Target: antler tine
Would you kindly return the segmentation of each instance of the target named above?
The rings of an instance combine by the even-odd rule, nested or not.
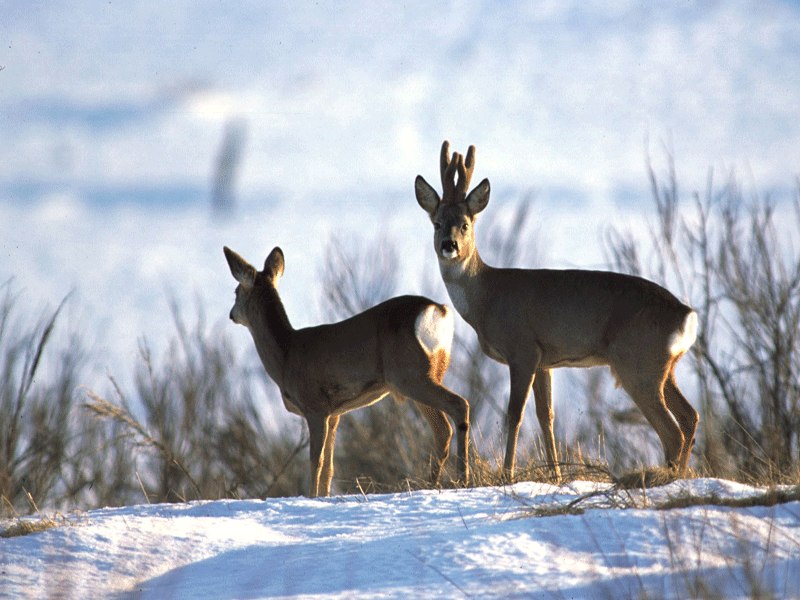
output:
[[[455,188],[461,198],[465,197],[468,191],[475,164],[475,145],[469,146],[465,161],[462,159],[458,161],[458,181]]]
[[[450,162],[449,151],[449,141],[445,140],[442,146],[440,156],[440,173],[444,184],[444,178]]]
[[[454,152],[451,160],[449,153],[449,143],[446,139],[442,146],[440,158],[440,168],[443,191],[443,198],[453,198],[455,194],[455,174],[458,162],[458,154]]]

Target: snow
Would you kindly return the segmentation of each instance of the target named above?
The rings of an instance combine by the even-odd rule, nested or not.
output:
[[[750,598],[757,592],[783,598],[800,597],[800,501],[768,507],[730,508],[711,505],[655,511],[656,503],[687,494],[737,499],[759,493],[758,489],[718,479],[694,479],[643,492],[614,492],[607,483],[575,482],[559,487],[538,483],[521,483],[508,487],[417,491],[384,495],[254,500],[224,500],[100,509],[66,516],[65,525],[21,537],[0,539],[0,597],[17,598],[405,598],[672,598],[703,597]],[[581,498],[582,513],[534,517],[534,509],[560,506]]]

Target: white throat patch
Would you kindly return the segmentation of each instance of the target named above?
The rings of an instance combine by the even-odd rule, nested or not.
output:
[[[453,283],[446,283],[446,288],[453,304],[453,305],[462,317],[467,316],[469,306],[465,289],[460,285]]]

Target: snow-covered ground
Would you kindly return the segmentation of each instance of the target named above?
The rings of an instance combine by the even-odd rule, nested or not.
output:
[[[533,517],[533,508],[564,505],[607,485],[579,481],[561,487],[525,482],[510,487],[419,491],[386,495],[201,502],[171,505],[147,505],[97,510],[67,516],[68,524],[23,537],[0,539],[0,598],[247,598],[701,598],[800,597],[800,501],[769,507],[736,508],[708,506],[654,511],[657,502],[687,494],[739,498],[757,493],[753,488],[713,478],[678,482],[642,493],[599,494],[578,503],[588,509],[581,514]]]

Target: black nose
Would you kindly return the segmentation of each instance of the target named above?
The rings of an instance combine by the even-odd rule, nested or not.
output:
[[[458,252],[458,247],[457,243],[453,240],[446,240],[442,242],[442,250],[448,252]]]
[[[233,310],[231,310],[229,314],[230,321],[231,320],[235,322],[233,314]]]

